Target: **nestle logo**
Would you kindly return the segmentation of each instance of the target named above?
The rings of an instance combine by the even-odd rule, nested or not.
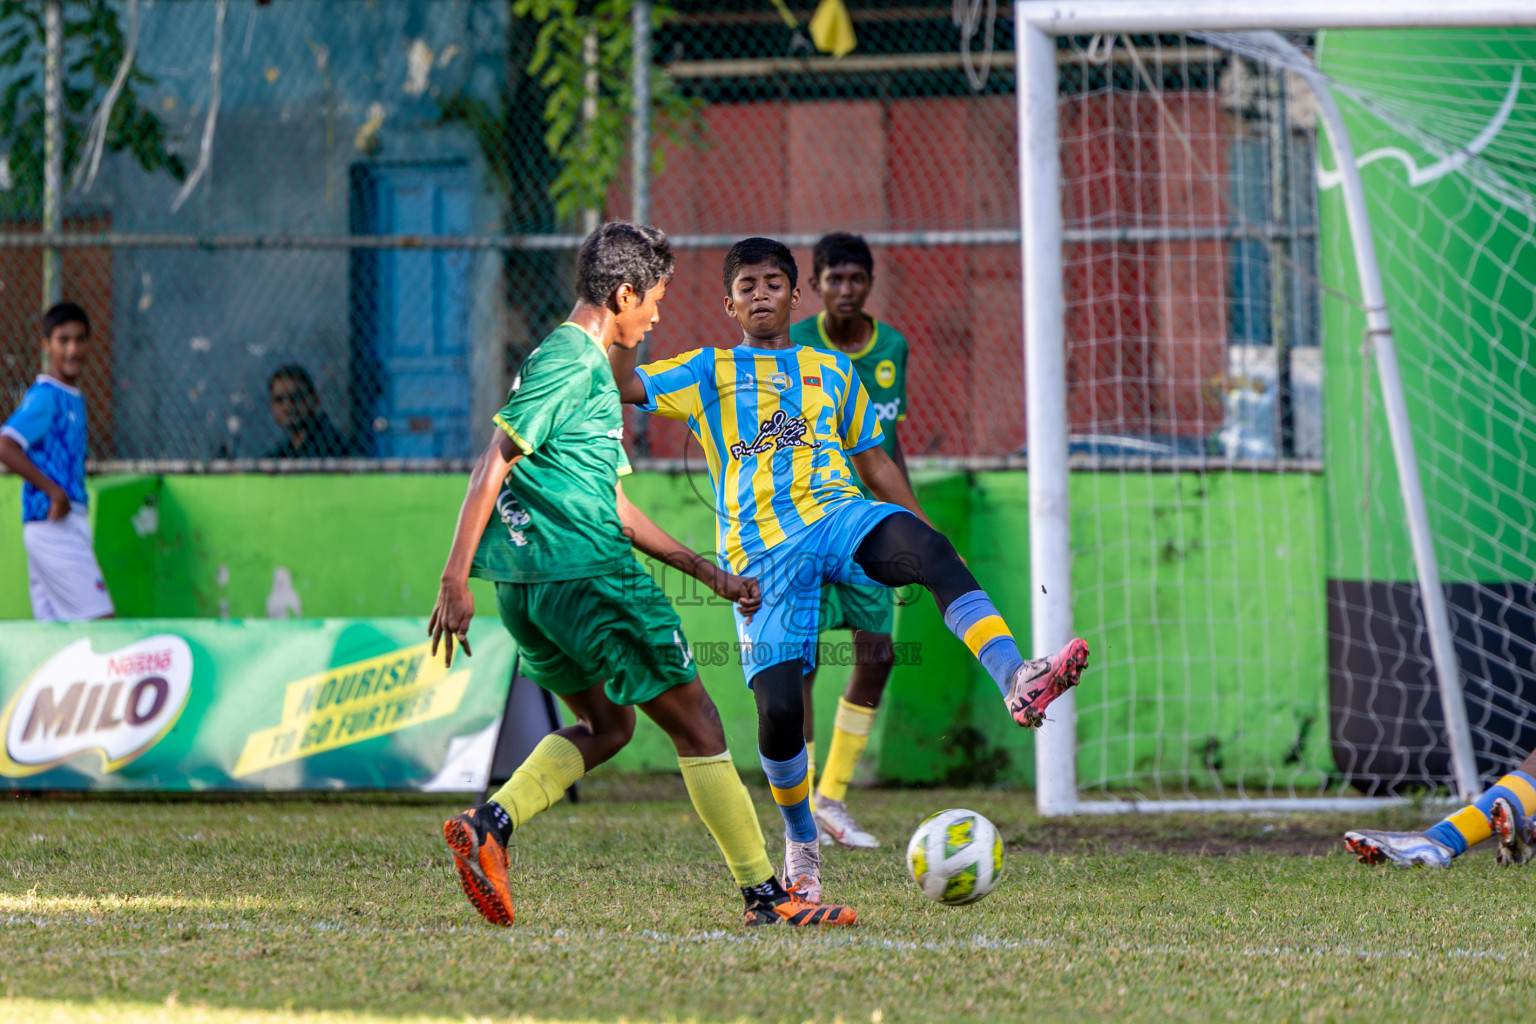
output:
[[[110,676],[124,676],[167,671],[171,668],[173,652],[168,649],[164,650],[115,656],[108,659],[106,672]]]

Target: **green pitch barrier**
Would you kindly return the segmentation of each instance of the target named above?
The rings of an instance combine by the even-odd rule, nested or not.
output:
[[[1074,601],[1078,626],[1095,653],[1079,694],[1082,784],[1088,786],[1257,784],[1316,785],[1332,767],[1326,744],[1326,665],[1321,538],[1322,478],[1304,474],[1082,474],[1073,475]],[[460,476],[249,476],[102,477],[91,482],[98,553],[120,614],[126,617],[419,617],[429,612],[465,483]],[[898,663],[865,762],[871,780],[911,784],[1032,783],[1033,739],[1003,714],[996,688],[944,625],[929,595],[918,591],[897,612]],[[956,543],[1023,644],[1030,643],[1026,478],[1023,473],[930,472],[915,479],[923,506]],[[734,658],[735,631],[729,607],[669,569],[660,582],[677,606],[705,683],[721,711],[732,750],[744,768],[757,771],[755,708]],[[707,486],[686,476],[640,473],[625,480],[628,495],[685,544],[704,550],[713,545],[714,525]],[[847,673],[848,634],[825,634],[828,658],[816,690],[817,733],[824,752]],[[0,614],[19,619],[29,614],[18,528],[0,525]],[[675,770],[675,757],[665,736],[643,719],[634,742],[613,764],[615,770]],[[16,481],[0,479],[0,524],[19,522]],[[479,610],[494,614],[490,587],[473,583]]]
[[[1536,539],[1528,513],[1536,478],[1531,468],[1530,425],[1536,401],[1536,250],[1528,187],[1532,171],[1528,144],[1536,124],[1536,83],[1529,71],[1536,54],[1536,32],[1483,30],[1328,32],[1318,46],[1323,69],[1336,79],[1390,104],[1397,117],[1418,127],[1419,134],[1339,96],[1361,168],[1441,577],[1446,587],[1482,772],[1502,770],[1536,743],[1536,731],[1511,711],[1510,693],[1536,701],[1530,639],[1536,596]],[[1335,754],[1343,774],[1365,789],[1394,780],[1446,781],[1449,760],[1401,497],[1373,362],[1365,352],[1365,318],[1358,306],[1335,296],[1360,294],[1340,188],[1325,177],[1319,194],[1322,279],[1335,293],[1324,298],[1327,515],[1326,545]],[[1381,723],[1404,723],[1388,749],[1379,748]],[[1478,162],[1463,165],[1462,147],[1478,151]],[[1421,133],[1431,132],[1442,144],[1431,147]],[[1324,168],[1335,165],[1322,145]]]

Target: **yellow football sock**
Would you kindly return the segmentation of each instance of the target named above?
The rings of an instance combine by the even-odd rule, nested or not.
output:
[[[868,743],[876,709],[859,706],[840,698],[834,725],[833,737],[820,784],[817,791],[820,796],[830,800],[842,801],[854,774],[857,763]]]
[[[814,740],[805,741],[807,764],[807,782],[810,793],[810,801],[811,809],[814,813],[815,807],[815,745]]]
[[[678,757],[680,768],[695,809],[717,842],[738,885],[745,887],[758,885],[775,876],[766,853],[765,843],[758,818],[749,793],[743,784],[728,752],[708,757]]]
[[[1477,844],[1489,838],[1493,834],[1487,815],[1474,805],[1470,805],[1447,817],[1444,821],[1453,827],[1461,837],[1465,845],[1463,849]]]
[[[581,753],[570,740],[552,733],[541,741],[509,779],[491,798],[508,812],[515,828],[560,800],[568,788],[584,776],[585,768]]]

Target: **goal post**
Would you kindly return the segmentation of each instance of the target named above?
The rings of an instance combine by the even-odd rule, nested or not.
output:
[[[1223,472],[1229,474],[1245,451],[1241,426],[1241,394],[1223,410],[1214,407],[1206,379],[1226,381],[1250,365],[1269,365],[1271,404],[1277,428],[1268,451],[1259,442],[1256,463],[1271,462],[1278,472],[1303,460],[1291,458],[1296,425],[1279,405],[1292,395],[1290,374],[1307,361],[1287,366],[1281,321],[1298,314],[1278,292],[1327,289],[1307,265],[1303,250],[1315,253],[1326,240],[1314,230],[1310,244],[1292,217],[1282,253],[1273,216],[1257,227],[1228,209],[1245,205],[1254,183],[1241,179],[1247,166],[1241,138],[1216,138],[1218,120],[1193,108],[1191,80],[1201,74],[1214,81],[1220,62],[1222,103],[1234,103],[1233,119],[1248,121],[1238,134],[1274,128],[1265,158],[1286,162],[1291,144],[1273,110],[1285,111],[1284,71],[1311,89],[1316,117],[1322,124],[1333,164],[1342,178],[1342,202],[1348,237],[1337,242],[1349,252],[1333,261],[1353,263],[1355,300],[1366,324],[1362,356],[1373,363],[1374,388],[1379,393],[1400,500],[1397,512],[1409,541],[1416,621],[1391,621],[1392,629],[1423,632],[1430,666],[1430,685],[1438,697],[1439,721],[1450,753],[1445,775],[1463,799],[1481,789],[1456,648],[1457,630],[1466,626],[1466,614],[1454,623],[1440,578],[1433,527],[1426,503],[1391,323],[1390,301],[1377,258],[1366,192],[1348,131],[1328,78],[1276,32],[1382,28],[1536,27],[1536,11],[1528,3],[1505,0],[1451,4],[1413,0],[1386,5],[1367,0],[1340,0],[1279,5],[1201,0],[1167,3],[1138,0],[1016,0],[1015,9],[1021,246],[1023,269],[1025,384],[1030,532],[1032,641],[1036,654],[1057,650],[1074,634],[1074,602],[1085,596],[1073,594],[1073,469],[1083,467],[1121,474],[1115,480],[1125,506],[1115,512],[1128,522],[1138,514],[1160,515],[1171,511],[1141,496],[1170,488],[1181,493],[1171,513],[1177,516],[1195,500],[1206,500],[1208,450],[1196,450],[1213,416],[1225,415]],[[1126,788],[1135,799],[1083,800],[1079,793],[1079,752],[1082,746],[1076,697],[1070,693],[1059,701],[1035,739],[1037,802],[1040,813],[1046,816],[1124,810],[1229,810],[1271,807],[1297,810],[1381,806],[1382,797],[1349,797],[1343,782],[1351,773],[1335,770],[1311,788],[1269,783],[1256,795],[1239,780],[1235,799],[1222,783],[1221,755],[1188,769],[1175,799],[1144,799],[1133,783]],[[1093,402],[1115,408],[1113,416],[1093,416],[1088,434],[1074,431],[1075,417],[1068,404],[1073,391],[1068,318],[1094,315],[1094,310],[1070,309],[1066,291],[1069,272],[1080,279],[1099,271],[1115,278],[1096,304],[1111,304],[1155,276],[1163,292],[1161,316],[1191,334],[1185,352],[1149,336],[1139,353],[1115,352],[1113,382],[1079,391]],[[1133,94],[1128,105],[1110,103],[1081,116],[1068,130],[1081,151],[1103,154],[1094,138],[1122,130],[1158,138],[1132,138],[1120,163],[1088,160],[1080,195],[1069,197],[1063,192],[1062,59],[1057,37],[1091,38],[1081,78],[1099,75],[1115,89],[1115,34],[1126,35],[1124,78]],[[1160,56],[1150,59],[1128,41],[1131,35],[1203,40],[1216,50],[1199,69],[1165,67]],[[1256,114],[1226,94],[1243,92],[1240,59],[1274,66],[1280,84],[1258,104]],[[1242,685],[1269,693],[1268,667],[1245,658],[1211,654],[1209,669],[1215,675],[1230,669],[1243,676]],[[1517,384],[1513,429],[1502,423],[1499,443],[1516,447],[1536,436],[1524,412],[1536,410]],[[1167,747],[1160,737],[1117,737],[1117,756],[1134,766],[1144,757],[1163,758]],[[1188,589],[1227,594],[1238,592],[1249,561],[1238,551],[1223,589],[1200,577],[1188,581]],[[1174,558],[1205,543],[1213,547],[1225,542],[1206,515],[1204,533],[1188,543],[1167,541]],[[1191,649],[1190,634],[1215,631],[1224,614],[1213,606],[1207,623],[1179,622],[1181,649]],[[1093,198],[1116,191],[1122,204],[1129,193],[1133,216],[1121,217],[1093,208]],[[1163,420],[1125,414],[1128,386],[1150,408],[1164,402]],[[1222,347],[1230,330],[1239,327],[1268,344]],[[1195,705],[1202,702],[1186,693],[1191,712],[1185,724],[1202,714],[1217,721],[1227,709]],[[1105,722],[1117,715],[1134,723],[1136,708],[1098,708],[1095,721]],[[1201,499],[1182,498],[1183,478],[1168,482],[1181,465],[1188,468],[1189,486]],[[1130,549],[1130,525],[1099,547]],[[1234,521],[1249,511],[1263,518],[1262,497],[1253,509],[1239,509],[1235,503],[1221,511]],[[1364,621],[1401,616],[1397,611],[1373,606],[1362,612]],[[1181,83],[1188,92],[1181,99],[1162,96],[1167,82]],[[1071,267],[1064,252],[1070,243],[1088,249]],[[1309,178],[1307,188],[1293,189],[1296,196],[1316,203],[1316,188]],[[1192,732],[1172,759],[1191,761]],[[1098,770],[1095,778],[1133,779],[1135,773]],[[1125,458],[1138,440],[1153,454],[1140,458]],[[1390,744],[1402,729],[1382,728],[1377,743]],[[1254,329],[1253,321],[1267,316],[1274,321],[1272,333]],[[1236,168],[1224,176],[1233,180],[1221,185],[1221,161],[1230,159]],[[1327,337],[1322,346],[1360,344],[1355,339]],[[1070,197],[1074,204],[1073,222],[1069,226],[1062,207]],[[1095,662],[1117,664],[1104,650],[1095,649]],[[1523,722],[1535,709],[1522,706],[1511,712]],[[1181,374],[1195,384],[1182,388],[1168,379]],[[1495,693],[1477,698],[1492,706],[1504,699]],[[1176,778],[1180,768],[1165,771],[1159,763],[1160,779]],[[1134,686],[1121,704],[1134,705],[1139,698]],[[1145,164],[1157,166],[1155,176],[1140,163],[1144,151],[1152,153]],[[1337,638],[1329,638],[1329,659],[1337,659]],[[1209,80],[1202,88],[1214,98],[1219,85]],[[1249,629],[1260,633],[1272,624],[1261,619]],[[1297,553],[1298,557],[1322,558],[1321,550]],[[1115,247],[1141,246],[1128,257]],[[1252,256],[1254,246],[1270,246],[1263,256]],[[1093,488],[1098,495],[1116,489],[1099,484]],[[1112,432],[1098,429],[1102,422],[1118,424]],[[1315,650],[1323,646],[1319,637],[1307,638]],[[1516,666],[1515,671],[1536,672],[1535,665]],[[1221,284],[1223,295],[1213,296],[1213,281]],[[1480,735],[1500,731],[1483,723]],[[1270,638],[1262,636],[1257,643],[1270,650]],[[1330,663],[1328,678],[1337,680],[1339,674]],[[1251,292],[1259,298],[1239,294],[1235,302],[1230,292]],[[1246,709],[1244,722],[1260,720]],[[1241,630],[1243,610],[1232,619]],[[1158,434],[1173,421],[1168,438]],[[1161,398],[1144,397],[1154,391],[1166,392]],[[1157,607],[1148,607],[1147,615],[1162,614]],[[1135,635],[1129,626],[1116,636]],[[1220,361],[1219,372],[1212,374],[1213,360]],[[1095,173],[1109,182],[1089,180]],[[1307,628],[1288,622],[1287,629]],[[1277,620],[1286,609],[1274,609]]]

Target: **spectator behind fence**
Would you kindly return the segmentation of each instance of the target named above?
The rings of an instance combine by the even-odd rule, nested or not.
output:
[[[88,433],[86,407],[78,384],[90,346],[91,325],[83,308],[66,301],[48,309],[42,320],[42,347],[47,369],[26,392],[20,404],[0,428],[0,464],[22,478],[23,542],[27,554],[29,590],[34,617],[39,620],[83,620],[112,617],[115,611],[94,552],[87,507],[85,476]]]
[[[352,440],[342,433],[320,407],[320,398],[310,374],[299,364],[289,364],[279,368],[269,380],[269,405],[274,422],[284,431],[285,440],[266,454],[268,458],[293,459],[349,457],[359,454]]]

